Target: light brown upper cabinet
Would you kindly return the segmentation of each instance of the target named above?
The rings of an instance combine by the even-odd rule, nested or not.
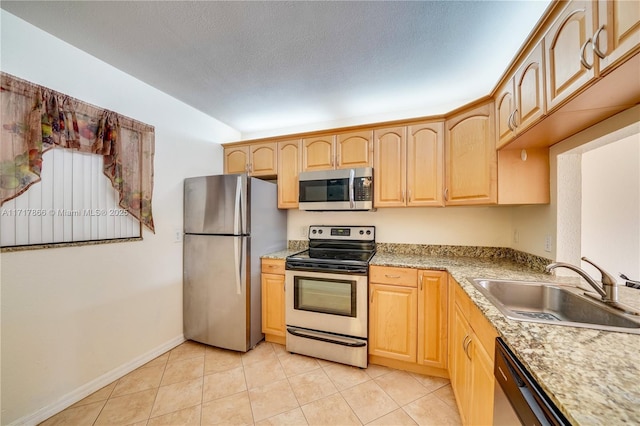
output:
[[[594,7],[592,1],[570,1],[550,28],[544,38],[546,69],[547,109],[551,110],[597,76],[597,69],[596,58],[592,47]]]
[[[318,137],[305,138],[302,142],[302,171],[313,171],[333,169],[335,168],[335,136],[322,136]]]
[[[447,120],[445,124],[446,131],[445,140],[445,205],[495,204],[497,200],[497,166],[495,126],[495,121],[493,115],[494,107],[493,102],[488,102],[458,113]]]
[[[508,79],[498,92],[495,103],[496,108],[497,150],[511,141],[517,134],[525,130],[545,114],[545,95],[543,53],[543,44],[539,43],[516,71],[512,78]]]
[[[338,134],[336,144],[336,169],[346,168],[369,167],[373,166],[373,144],[372,142],[373,132],[371,130],[350,133]]]
[[[224,148],[224,173],[229,174],[244,173],[248,171],[249,157],[249,146],[230,146]]]
[[[278,208],[285,209],[298,208],[299,194],[299,181],[298,176],[301,170],[301,147],[302,141],[298,138],[297,140],[281,141],[277,143],[278,151],[278,174],[277,178],[278,194]]]
[[[406,127],[402,126],[383,129],[374,130],[374,207],[398,207],[405,206],[406,190]]]
[[[229,146],[224,148],[224,174],[244,173],[247,172],[251,176],[275,176],[277,173],[277,144],[273,142],[240,146]]]
[[[374,206],[379,207],[430,206],[442,206],[444,130],[444,122],[415,123],[416,124],[385,129],[374,130]]]
[[[598,5],[598,28],[593,38],[593,48],[599,58],[599,69],[604,72],[611,66],[618,63],[630,53],[640,46],[640,2],[636,0],[599,0]]]
[[[372,131],[360,131],[335,135],[314,137],[303,139],[302,146],[302,171],[310,171],[334,169],[362,167],[371,167],[373,154],[372,151]]]
[[[440,206],[444,205],[443,198],[444,150],[444,121],[414,124],[407,127],[407,175],[406,179],[407,191],[407,206]]]

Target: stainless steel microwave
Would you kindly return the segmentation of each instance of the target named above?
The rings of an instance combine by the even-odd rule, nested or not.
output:
[[[360,168],[303,172],[299,174],[299,209],[315,211],[358,211],[373,210],[373,170],[370,166],[366,168]]]

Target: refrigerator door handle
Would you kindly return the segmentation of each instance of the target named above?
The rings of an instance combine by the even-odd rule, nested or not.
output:
[[[349,174],[349,194],[350,208],[353,209],[355,208],[354,189],[355,170],[354,169],[350,169]]]
[[[234,213],[234,235],[238,235],[242,233],[241,226],[241,203],[242,181],[241,176],[238,176],[236,183],[235,204]]]
[[[242,254],[243,246],[242,237],[234,237],[234,263],[235,269],[236,287],[236,291],[237,295],[241,295],[242,290],[241,287],[241,280],[242,258]]]

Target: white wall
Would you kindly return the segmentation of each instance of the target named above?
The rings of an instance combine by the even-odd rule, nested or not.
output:
[[[640,280],[640,135],[634,135],[582,154],[582,211],[581,250],[583,255],[588,257],[609,272],[617,276],[621,272],[633,279]]]
[[[217,143],[239,140],[239,132],[47,34],[1,10],[1,65],[3,71],[156,126],[155,180],[153,204],[156,234],[143,230],[144,241],[137,242],[5,253],[1,255],[2,349],[2,425],[21,420],[36,422],[61,400],[68,398],[106,374],[142,359],[182,339],[182,244],[174,242],[174,230],[182,229],[182,180],[189,176],[220,173],[222,169],[222,149]]]
[[[288,239],[304,239],[303,234],[309,225],[376,225],[376,238],[377,242],[393,243],[509,247],[511,231],[511,207],[448,207],[446,208],[382,208],[372,212],[309,212],[290,210],[288,217]]]

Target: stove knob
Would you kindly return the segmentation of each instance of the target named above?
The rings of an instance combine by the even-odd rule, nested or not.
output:
[[[367,230],[366,233],[367,235],[371,235],[371,231],[369,230]]]
[[[312,234],[316,234],[317,232],[318,231],[314,229],[313,231],[312,229]]]
[[[321,229],[317,231],[319,232],[317,233],[322,234],[323,232],[323,230]]]
[[[361,229],[359,232],[360,235],[363,235],[364,233],[363,229],[362,231]]]

